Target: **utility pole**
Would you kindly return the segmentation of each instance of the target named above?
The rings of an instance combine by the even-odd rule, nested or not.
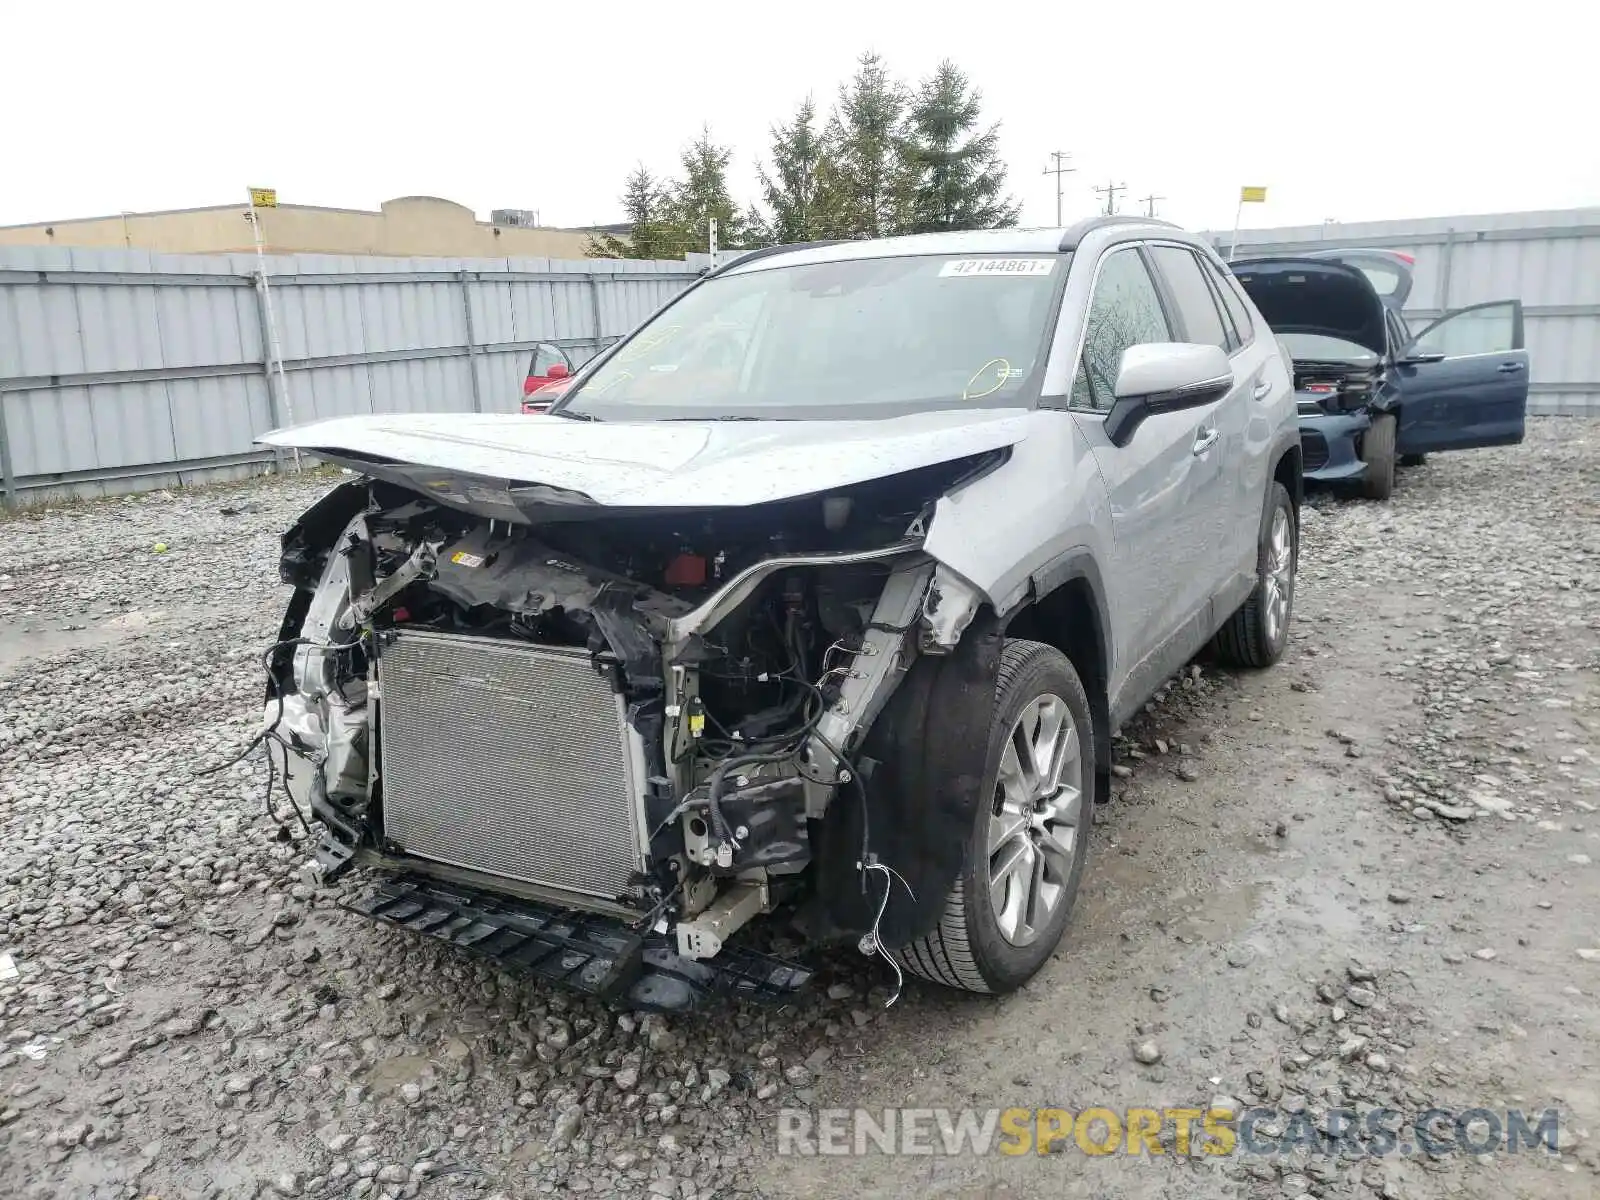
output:
[[[1127,190],[1126,184],[1119,184],[1109,181],[1104,187],[1096,186],[1092,189],[1098,194],[1105,196],[1105,215],[1115,215],[1117,194]]]
[[[1154,219],[1156,216],[1156,202],[1163,200],[1167,197],[1152,194],[1140,199],[1142,203],[1146,204],[1147,208],[1147,217]]]
[[[1075,169],[1065,165],[1066,161],[1071,158],[1070,152],[1053,151],[1049,154],[1055,165],[1044,170],[1045,175],[1056,175],[1056,223],[1059,228],[1063,223],[1063,176],[1067,173],[1073,173]]]
[[[262,349],[269,356],[267,386],[271,388],[270,362],[275,360],[279,394],[284,410],[284,414],[291,425],[295,423],[294,410],[284,370],[282,349],[272,303],[259,209],[265,207],[276,208],[278,203],[276,190],[271,188],[248,188],[249,209],[246,218],[251,224],[258,270],[258,277],[267,333],[267,345]],[[293,451],[294,470],[298,475],[302,469],[299,448]]]

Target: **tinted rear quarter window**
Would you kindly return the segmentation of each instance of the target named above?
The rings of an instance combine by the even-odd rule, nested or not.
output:
[[[1210,272],[1239,337],[1241,345],[1247,345],[1253,340],[1254,334],[1253,322],[1248,307],[1244,301],[1239,284],[1230,274],[1219,271],[1209,262],[1205,266]]]

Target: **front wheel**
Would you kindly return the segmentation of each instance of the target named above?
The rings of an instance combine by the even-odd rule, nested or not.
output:
[[[1088,697],[1071,662],[1056,649],[1041,643],[1013,638],[1003,648],[990,723],[984,791],[970,831],[965,864],[948,896],[937,928],[898,953],[907,970],[930,981],[971,992],[1005,994],[1021,986],[1041,969],[1063,938],[1086,862],[1095,775],[1094,747]]]
[[[1373,418],[1371,426],[1362,438],[1361,458],[1366,468],[1361,484],[1362,495],[1369,499],[1381,501],[1388,500],[1392,494],[1396,467],[1396,418],[1391,414],[1383,414]]]
[[[1219,657],[1231,665],[1256,668],[1267,667],[1278,661],[1286,647],[1295,591],[1298,551],[1298,533],[1292,501],[1282,483],[1271,482],[1258,538],[1257,585],[1247,600],[1216,633],[1212,644]]]

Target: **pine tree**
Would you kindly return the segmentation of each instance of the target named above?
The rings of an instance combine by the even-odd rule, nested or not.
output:
[[[817,220],[823,237],[878,237],[900,232],[905,221],[908,183],[901,154],[901,137],[907,102],[905,88],[892,78],[880,57],[870,52],[862,55],[854,78],[842,88],[824,136],[824,163],[819,165]]]
[[[790,243],[813,240],[819,236],[819,172],[823,159],[823,140],[816,128],[816,112],[813,100],[808,96],[801,104],[789,124],[772,126],[772,172],[760,168],[758,174],[767,212],[760,229],[764,239],[772,243]]]
[[[991,228],[1015,225],[1021,206],[1005,193],[1006,171],[998,150],[998,123],[978,132],[982,96],[954,64],[947,59],[921,84],[907,114],[899,151],[911,181],[907,218],[908,232],[930,232]]]
[[[669,246],[681,239],[671,222],[671,203],[667,187],[641,163],[627,178],[621,200],[631,229],[627,242],[606,233],[592,234],[585,250],[590,257],[603,258],[649,259],[680,256],[682,252],[670,253]]]
[[[733,248],[743,245],[744,220],[730,194],[727,179],[727,170],[732,158],[732,150],[715,142],[708,126],[685,150],[680,160],[684,177],[672,187],[671,219],[681,243],[672,257],[677,257],[688,251],[705,252],[708,247],[708,221],[714,217],[718,225],[718,248]]]

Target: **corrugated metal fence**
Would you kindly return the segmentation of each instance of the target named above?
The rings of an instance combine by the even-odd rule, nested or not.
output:
[[[279,425],[354,413],[410,411],[516,411],[533,346],[553,341],[580,362],[631,329],[697,276],[684,262],[404,259],[307,255],[268,257],[269,284],[283,358],[285,395],[270,364],[257,261],[253,255],[183,256],[62,248],[0,248],[0,478],[8,501],[132,491],[260,470],[274,455],[251,445],[257,435]]]
[[[1585,209],[1401,221],[1247,230],[1240,233],[1239,253],[1286,253],[1309,249],[1371,247],[1401,250],[1416,257],[1416,278],[1405,309],[1413,329],[1448,310],[1494,300],[1520,298],[1523,303],[1531,372],[1530,412],[1600,416],[1600,209]],[[1225,257],[1232,234],[1209,234]]]
[[[400,259],[300,255],[267,259],[287,386],[285,395],[271,379],[257,262],[252,255],[186,256],[62,248],[0,248],[0,478],[7,500],[129,491],[259,470],[273,455],[252,446],[253,437],[275,426],[352,413],[434,410],[514,411],[532,347],[554,341],[580,361],[629,330],[697,276],[701,262]],[[1417,279],[1407,310],[1414,321],[1477,302],[1517,296],[1524,300],[1535,412],[1600,415],[1600,208],[1570,211],[1243,231],[1241,252],[1368,246],[1404,249],[1417,257]],[[1213,235],[1225,253],[1229,234]]]

